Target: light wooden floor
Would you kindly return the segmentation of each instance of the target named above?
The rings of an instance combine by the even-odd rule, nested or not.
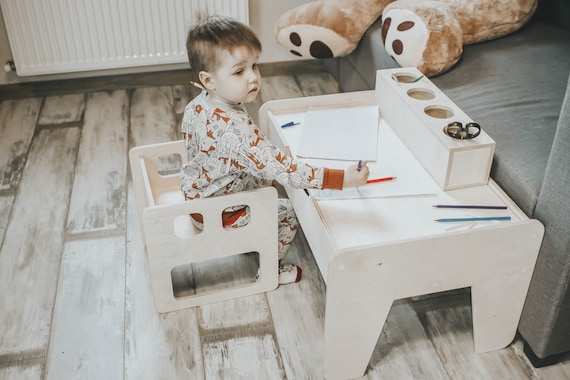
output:
[[[298,236],[287,260],[301,264],[304,271],[303,281],[263,294],[161,315],[154,310],[144,247],[141,240],[127,160],[129,147],[179,138],[178,125],[185,104],[197,91],[183,84],[120,90],[109,84],[112,90],[61,95],[62,89],[53,89],[58,95],[2,101],[0,105],[0,344],[0,379],[153,379],[322,379],[325,287],[302,232]],[[371,360],[365,379],[570,379],[570,360],[548,368],[534,369],[523,354],[520,338],[504,350],[478,355],[473,352],[471,311],[469,289],[395,302]],[[248,107],[254,116],[259,105],[268,100],[339,92],[335,82],[324,72],[292,73],[266,77],[258,103]]]

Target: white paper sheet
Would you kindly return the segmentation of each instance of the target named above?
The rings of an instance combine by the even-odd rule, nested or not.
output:
[[[360,106],[345,108],[311,108],[307,111],[296,154],[300,157],[341,160],[360,160],[375,161],[377,152],[378,120],[378,106]]]
[[[383,119],[379,125],[378,146],[378,161],[368,165],[370,170],[370,179],[388,177],[398,177],[394,180],[370,184],[355,188],[343,190],[310,190],[311,195],[318,200],[348,199],[409,196],[430,195],[437,194],[439,188],[435,182],[413,155],[403,144]],[[323,160],[307,160],[311,164],[319,164],[323,166],[338,168],[345,168],[347,163],[331,162],[323,162]]]

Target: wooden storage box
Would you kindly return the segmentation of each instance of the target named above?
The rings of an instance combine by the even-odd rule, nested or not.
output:
[[[377,71],[376,94],[381,115],[443,190],[457,189],[487,184],[495,148],[495,142],[485,133],[483,125],[480,135],[472,139],[461,140],[453,138],[444,133],[444,128],[451,122],[458,121],[464,125],[473,121],[426,77],[413,81],[423,75],[415,68],[398,68]]]

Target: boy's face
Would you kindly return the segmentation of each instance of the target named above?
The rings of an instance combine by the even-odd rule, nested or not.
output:
[[[261,77],[258,66],[259,57],[259,53],[253,53],[245,47],[243,48],[237,48],[232,51],[224,50],[220,52],[217,58],[220,63],[217,68],[209,72],[201,71],[199,75],[202,83],[206,88],[210,96],[226,103],[231,104],[246,103],[253,102],[258,94],[261,82]]]

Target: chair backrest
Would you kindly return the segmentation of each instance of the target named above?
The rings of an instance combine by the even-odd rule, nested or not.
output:
[[[129,152],[129,158],[137,209],[142,228],[142,217],[144,208],[164,204],[180,203],[184,201],[180,184],[180,173],[161,174],[159,166],[160,158],[175,155],[180,156],[180,163],[186,155],[184,140],[182,140],[168,142],[136,147],[132,148]]]
[[[148,255],[150,275],[152,279],[155,304],[160,313],[272,290],[277,287],[278,249],[278,236],[277,217],[278,213],[277,192],[275,188],[268,187],[226,195],[188,201],[184,201],[181,190],[179,173],[163,174],[159,172],[159,162],[161,157],[175,155],[186,156],[184,141],[179,141],[131,148],[129,155],[134,191],[141,227],[142,235]],[[175,296],[173,286],[174,279],[173,272],[186,267],[190,264],[218,259],[225,261],[231,256],[246,254],[253,252],[259,253],[259,278],[255,281],[225,289],[219,289],[182,297]],[[237,228],[223,228],[222,216],[225,209],[233,206],[247,206],[250,217],[249,221],[245,226]],[[196,229],[189,214],[202,214],[203,230]]]

